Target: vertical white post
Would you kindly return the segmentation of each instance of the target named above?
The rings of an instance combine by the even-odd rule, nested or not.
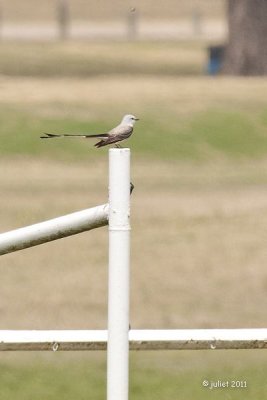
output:
[[[126,148],[113,148],[109,150],[109,265],[108,310],[108,340],[107,363],[107,400],[128,400],[129,351],[129,344],[128,340],[129,328],[129,287],[130,231],[130,149]]]

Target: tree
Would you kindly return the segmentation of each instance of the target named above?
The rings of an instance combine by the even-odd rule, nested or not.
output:
[[[267,74],[267,0],[228,0],[228,13],[229,39],[225,53],[223,71],[225,73],[237,75],[263,75]]]

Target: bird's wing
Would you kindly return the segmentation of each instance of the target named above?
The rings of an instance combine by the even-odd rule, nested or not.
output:
[[[89,138],[106,138],[109,136],[108,133],[98,134],[62,134],[58,134],[44,133],[45,136],[41,136],[39,137],[43,139],[52,138],[68,137],[72,137]]]
[[[121,138],[118,140],[123,140],[127,138],[131,135],[133,131],[133,127],[132,126],[124,125],[118,125],[118,126],[112,129],[109,133],[109,138],[114,137]]]
[[[98,142],[94,145],[99,148],[104,146],[122,141],[126,139],[132,135],[133,129],[132,127],[128,127],[122,126],[124,127],[117,127],[113,129],[113,130],[109,132],[109,136],[108,137],[103,139],[99,142]]]

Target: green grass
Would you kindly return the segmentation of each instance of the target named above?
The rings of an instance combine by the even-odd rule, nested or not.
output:
[[[263,108],[258,115],[240,111],[209,109],[177,120],[176,116],[162,112],[159,118],[150,115],[136,125],[135,132],[129,143],[134,153],[140,156],[150,156],[164,159],[202,161],[219,158],[227,158],[231,160],[261,158],[267,154],[267,132],[266,128],[267,110]],[[115,123],[109,118],[104,121],[92,120],[88,121],[82,118],[60,117],[41,117],[12,108],[2,106],[0,113],[1,122],[0,133],[2,142],[0,150],[1,155],[25,155],[63,158],[70,159],[87,159],[90,151],[90,156],[94,157],[97,152],[91,151],[95,140],[65,139],[42,140],[38,137],[44,132],[70,133],[101,132],[105,131]],[[105,150],[98,150],[98,154],[105,154]]]
[[[44,398],[48,400],[60,399],[64,400],[76,398],[83,400],[87,399],[93,392],[93,398],[99,400],[104,398],[105,388],[105,375],[104,368],[98,364],[88,363],[89,364],[79,363],[77,367],[70,363],[55,366],[52,364],[34,364],[32,365],[21,366],[1,364],[0,370],[1,400],[15,399],[26,400],[40,398]]]
[[[1,155],[17,155],[44,156],[68,159],[85,159],[88,154],[88,147],[94,143],[89,141],[85,143],[79,140],[55,140],[51,141],[41,140],[40,137],[44,132],[80,132],[95,131],[104,129],[103,124],[95,122],[89,124],[85,121],[63,118],[65,119],[55,118],[43,118],[35,117],[27,113],[18,112],[8,109],[6,110],[1,110],[0,114],[3,122],[0,131],[3,142],[0,151]],[[14,119],[14,112],[16,116]]]
[[[204,112],[198,113],[179,121],[179,124],[170,123],[166,130],[166,123],[167,119],[153,120],[146,121],[142,126],[145,133],[142,137],[137,135],[132,147],[138,149],[142,154],[147,152],[159,157],[186,160],[200,160],[204,161],[210,158],[224,157],[234,159],[260,157],[265,155],[267,151],[267,132],[261,119],[244,112],[237,112],[226,110],[209,109]],[[265,115],[266,111],[264,110],[261,115]],[[176,120],[173,116],[172,121]]]
[[[230,398],[235,400],[248,399],[266,399],[267,387],[263,365],[264,359],[261,355],[257,364],[257,354],[242,352],[237,356],[235,352],[209,352],[205,351],[191,352],[156,352],[130,353],[130,400],[171,399],[179,399],[194,398],[199,400],[210,399],[225,399]],[[1,400],[29,400],[38,398],[70,400],[76,398],[81,400],[91,398],[97,400],[104,399],[106,395],[106,370],[105,353],[99,353],[92,356],[88,353],[81,357],[76,353],[69,358],[66,354],[39,356],[29,363],[29,355],[23,364],[23,355],[19,355],[19,361],[16,366],[14,362],[0,363],[0,374]],[[241,388],[214,388],[204,387],[202,383],[205,379],[211,382],[219,381],[224,382],[241,381],[246,382],[247,387]],[[242,365],[242,361],[249,362],[249,360],[253,363],[249,367]]]

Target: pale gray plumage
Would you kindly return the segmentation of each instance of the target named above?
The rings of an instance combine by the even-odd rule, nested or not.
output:
[[[138,119],[134,115],[128,114],[123,117],[123,118],[120,124],[106,133],[98,134],[57,134],[45,133],[46,136],[41,136],[42,139],[61,137],[72,137],[93,138],[97,138],[102,139],[94,145],[97,147],[102,147],[110,144],[114,144],[118,142],[122,141],[130,137],[133,132],[133,128],[135,123]]]

